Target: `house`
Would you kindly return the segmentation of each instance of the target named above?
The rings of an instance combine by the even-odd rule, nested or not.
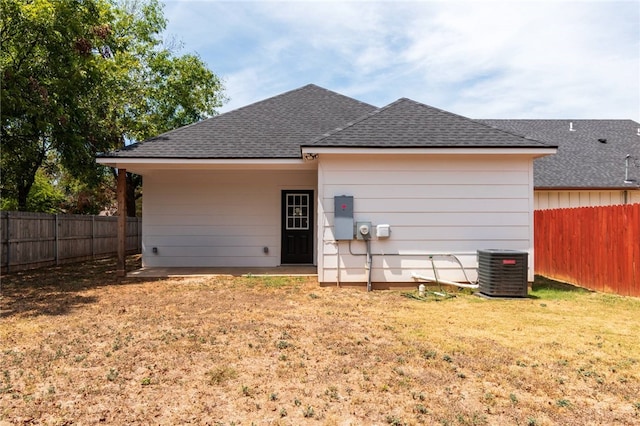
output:
[[[559,146],[557,155],[535,159],[534,164],[534,205],[536,210],[560,208],[640,203],[640,123],[630,120],[477,120],[485,124]]]
[[[412,272],[430,270],[436,261],[440,278],[464,282],[465,276],[458,266],[437,255],[454,253],[468,271],[469,279],[476,279],[477,249],[511,249],[529,252],[529,280],[533,280],[533,159],[555,153],[556,146],[521,136],[404,98],[381,109],[314,85],[309,85],[100,156],[97,162],[143,175],[143,267],[239,267],[246,268],[301,264],[317,265],[319,283],[361,283],[369,281],[383,285],[412,282]]]

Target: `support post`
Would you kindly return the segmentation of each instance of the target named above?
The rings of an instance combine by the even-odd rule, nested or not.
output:
[[[118,211],[117,234],[117,253],[118,255],[116,272],[118,277],[126,277],[126,225],[127,217],[126,194],[126,169],[120,168],[118,169],[117,184],[117,197]]]

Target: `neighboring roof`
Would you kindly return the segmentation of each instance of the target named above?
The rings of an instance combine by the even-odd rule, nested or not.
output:
[[[485,148],[489,147],[510,148],[555,148],[554,143],[548,144],[488,126],[479,122],[408,99],[402,98],[347,125],[343,128],[337,129],[322,136],[309,144],[303,144],[304,147],[330,147],[379,148],[431,148],[440,147],[453,148],[462,147]]]
[[[534,161],[534,187],[540,188],[590,189],[625,188],[630,186],[624,184],[625,172],[625,156],[630,155],[636,159],[629,169],[629,176],[640,181],[640,168],[636,167],[640,152],[640,124],[632,120],[543,120],[515,119],[513,120],[476,120],[481,123],[559,146],[558,151],[556,155],[539,158]]]
[[[117,151],[101,155],[100,157],[131,158],[227,159],[240,158],[301,158],[300,145],[316,138],[320,135],[376,109],[376,107],[314,85],[310,84],[276,96],[196,123],[173,130],[139,143],[133,144]]]

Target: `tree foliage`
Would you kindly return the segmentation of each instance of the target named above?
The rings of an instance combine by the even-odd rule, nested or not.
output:
[[[14,200],[19,210],[28,209],[28,199],[38,172],[57,167],[89,188],[99,188],[105,181],[105,170],[95,163],[95,154],[116,149],[129,142],[139,141],[171,129],[211,116],[224,100],[221,81],[195,54],[180,55],[163,43],[162,35],[166,25],[160,4],[155,0],[0,0],[0,39],[2,150],[2,198]]]

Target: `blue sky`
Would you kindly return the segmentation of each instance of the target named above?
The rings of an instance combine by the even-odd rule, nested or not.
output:
[[[224,82],[229,100],[220,113],[311,83],[381,107],[401,97],[405,97],[472,118],[611,118],[640,120],[640,1],[435,1],[384,2],[364,1],[301,1],[279,2],[265,1],[165,0],[166,37],[183,41],[183,53],[197,53]]]

